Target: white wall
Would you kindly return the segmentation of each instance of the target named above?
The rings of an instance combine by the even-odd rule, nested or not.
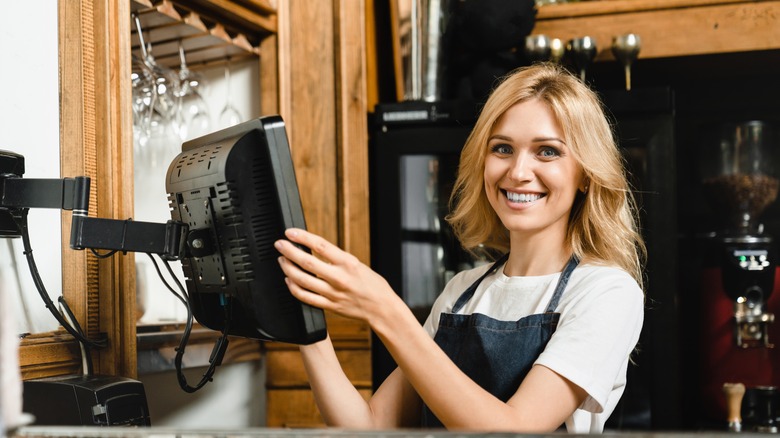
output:
[[[266,425],[265,378],[264,362],[243,362],[221,366],[216,369],[213,380],[195,393],[185,393],[178,385],[175,372],[171,371],[138,376],[145,386],[152,426],[182,429],[233,429],[262,427]],[[189,385],[196,385],[207,368],[192,368],[184,371]]]
[[[0,17],[0,52],[3,60],[0,69],[0,85],[4,91],[0,109],[0,149],[25,155],[25,178],[60,178],[59,143],[59,113],[57,21],[57,0],[40,0],[32,2],[7,2]],[[57,322],[46,309],[33,283],[23,252],[21,239],[0,239],[0,293],[10,294],[17,318],[18,333],[48,331],[57,328]],[[61,294],[61,255],[60,210],[48,209],[31,209],[29,213],[29,230],[34,257],[44,283],[53,301]]]

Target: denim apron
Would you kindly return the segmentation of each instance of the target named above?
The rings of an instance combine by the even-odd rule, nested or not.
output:
[[[488,276],[494,273],[509,258],[507,253],[468,288],[463,292],[454,305],[451,313],[442,313],[434,340],[457,366],[469,377],[483,388],[505,403],[516,391],[536,360],[544,349],[555,331],[561,314],[554,313],[572,272],[579,262],[574,256],[569,260],[561,275],[553,295],[544,313],[526,316],[516,321],[500,321],[478,313],[467,315],[456,314],[473,296],[479,284]],[[421,425],[427,428],[444,427],[441,423],[424,403]]]

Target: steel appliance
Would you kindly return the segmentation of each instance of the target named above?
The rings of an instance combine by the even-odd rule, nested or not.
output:
[[[780,293],[776,279],[778,269],[777,246],[774,237],[764,230],[760,215],[776,200],[780,186],[780,156],[777,151],[780,145],[774,135],[772,124],[758,119],[707,126],[703,134],[699,162],[703,194],[715,213],[715,229],[701,236],[700,242],[703,264],[700,277],[700,359],[701,416],[714,424],[727,424],[727,401],[723,392],[724,384],[742,383],[746,389],[742,405],[742,419],[745,425],[731,424],[732,429],[777,432],[777,387],[780,383],[780,353],[774,345],[780,341],[780,326],[773,321],[780,310]]]

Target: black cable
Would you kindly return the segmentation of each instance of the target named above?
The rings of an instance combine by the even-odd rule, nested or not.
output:
[[[28,224],[27,220],[29,208],[20,209],[21,216],[12,215],[21,232],[24,250],[25,255],[36,287],[47,308],[63,328],[81,343],[91,348],[98,349],[104,348],[108,345],[106,340],[93,340],[89,339],[69,324],[58,310],[47,292],[39,273],[34,259],[29,237]]]
[[[231,312],[232,308],[230,299],[229,298],[223,306],[225,313],[225,322],[222,334],[215,344],[209,359],[209,366],[196,386],[190,386],[187,382],[186,377],[182,371],[182,361],[192,328],[193,322],[193,316],[187,292],[174,273],[168,261],[161,259],[165,265],[170,275],[178,287],[180,293],[176,292],[165,279],[156,261],[150,253],[146,253],[151,259],[158,275],[165,285],[185,306],[187,310],[187,315],[185,327],[179,345],[175,350],[176,354],[174,361],[177,374],[177,378],[181,389],[188,393],[192,393],[200,389],[207,383],[213,380],[213,376],[217,366],[221,365],[222,360],[227,349],[229,341],[227,335],[231,318]]]
[[[94,255],[98,258],[103,259],[111,257],[113,255],[119,251],[117,250],[113,250],[103,254],[98,253],[94,248],[89,248],[93,255]]]

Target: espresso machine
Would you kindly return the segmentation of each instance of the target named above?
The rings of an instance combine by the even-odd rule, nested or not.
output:
[[[700,396],[702,412],[714,424],[727,424],[731,430],[778,432],[778,388],[780,384],[779,323],[775,323],[775,315],[780,312],[780,292],[776,278],[780,261],[774,237],[767,233],[761,219],[766,209],[776,201],[780,187],[780,145],[771,125],[763,120],[722,124],[712,132],[711,138],[699,155],[702,192],[716,215],[715,228],[704,237],[706,257],[709,261],[701,271],[699,359]]]

